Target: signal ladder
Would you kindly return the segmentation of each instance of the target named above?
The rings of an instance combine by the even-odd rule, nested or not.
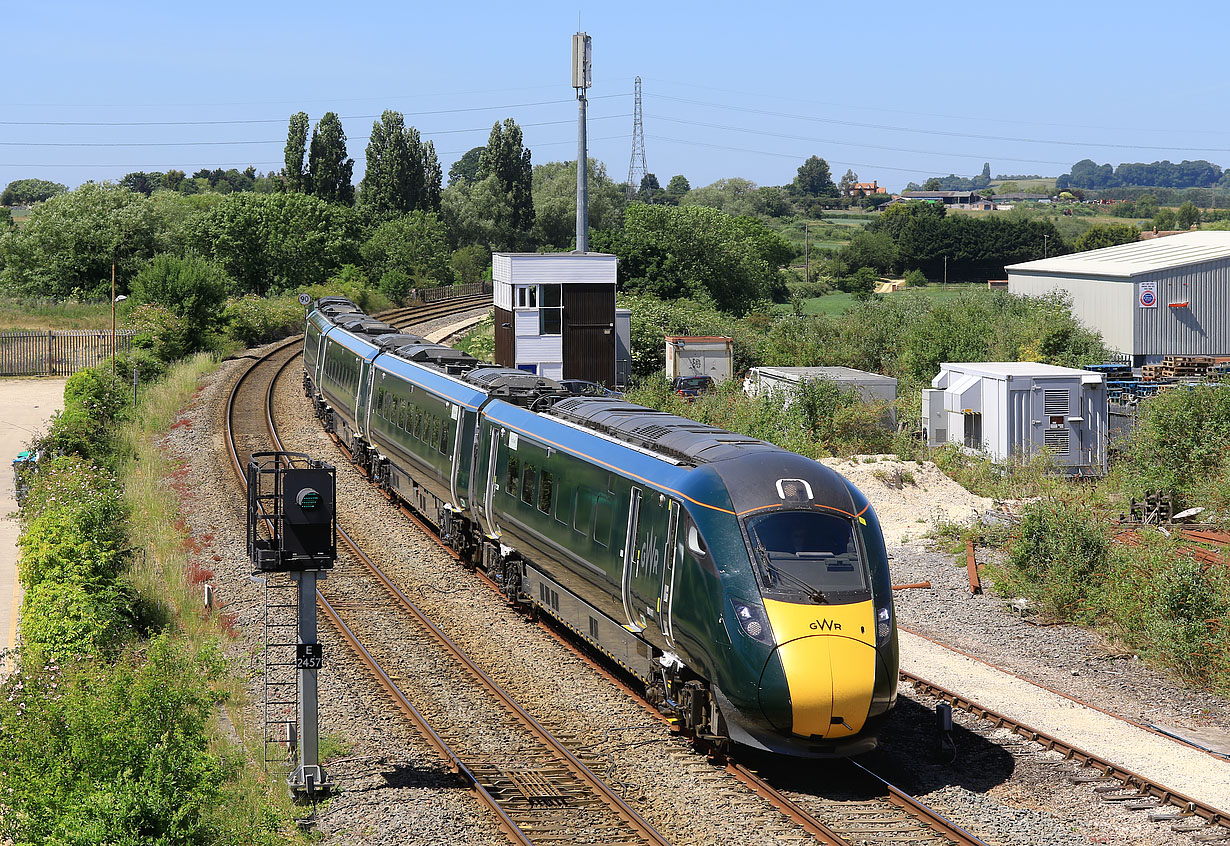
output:
[[[298,598],[298,585],[287,572],[268,572],[263,576],[265,595],[264,641],[264,733],[263,752],[265,768],[279,770],[286,774],[295,766],[298,737],[298,673],[296,665]]]

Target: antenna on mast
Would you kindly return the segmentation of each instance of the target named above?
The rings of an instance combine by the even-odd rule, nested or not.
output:
[[[587,137],[586,115],[587,111],[586,90],[592,85],[592,39],[586,34],[579,31],[572,36],[572,86],[575,90],[579,105],[578,122],[577,199],[576,228],[576,252],[583,253],[588,252]]]

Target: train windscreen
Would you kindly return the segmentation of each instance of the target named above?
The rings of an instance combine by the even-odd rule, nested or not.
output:
[[[746,520],[757,575],[763,594],[786,601],[805,601],[840,604],[864,600],[870,596],[866,567],[850,520],[815,510],[784,510],[759,515]]]

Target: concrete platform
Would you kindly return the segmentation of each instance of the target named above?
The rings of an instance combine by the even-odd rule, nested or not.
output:
[[[14,515],[17,509],[11,461],[30,443],[36,433],[45,432],[49,420],[54,412],[63,408],[64,379],[48,378],[44,379],[0,379],[0,457],[3,465],[0,469],[0,647],[10,649],[15,646],[21,597],[20,587],[16,579],[17,541],[20,527]]]
[[[1230,763],[1164,736],[1158,735],[1096,710],[911,633],[900,630],[901,668],[923,679],[960,694],[984,706],[1072,744],[1188,796],[1224,811],[1230,809]]]

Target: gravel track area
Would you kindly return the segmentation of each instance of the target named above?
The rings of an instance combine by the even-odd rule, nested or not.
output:
[[[686,744],[573,655],[518,614],[405,520],[353,470],[311,416],[296,377],[283,380],[277,407],[298,421],[286,424],[287,447],[338,463],[339,502],[347,525],[365,525],[356,538],[434,620],[549,728],[575,739],[574,748],[650,822],[676,843],[779,843],[801,834],[770,807],[691,751]],[[867,758],[869,765],[994,844],[1171,843],[1187,840],[1135,813],[1102,803],[1088,786],[1073,786],[1065,777],[1076,769],[1053,754],[957,712],[957,761],[950,765],[936,761],[929,698],[912,696],[904,684],[901,702],[883,732],[881,749]],[[327,662],[320,676],[322,732],[349,745],[328,767],[341,792],[320,809],[319,827],[327,843],[507,842],[489,814],[406,724],[327,626],[320,627]],[[1017,618],[995,597],[971,597],[952,558],[911,544],[892,548],[894,582],[932,581],[933,588],[896,594],[901,623],[1064,691],[1149,721],[1226,726],[1227,703],[1187,690],[1130,658],[1117,657],[1095,635],[1066,627],[1037,627]],[[222,454],[223,436],[219,427],[229,385],[247,361],[226,363],[207,383],[164,445],[187,465],[185,513],[218,589],[218,601],[238,634],[230,653],[250,671],[252,703],[248,724],[260,728],[262,593],[250,578],[244,538],[243,505]],[[448,671],[406,666],[405,684],[450,685]],[[808,791],[824,796],[822,763]],[[874,503],[872,484],[862,483]]]

